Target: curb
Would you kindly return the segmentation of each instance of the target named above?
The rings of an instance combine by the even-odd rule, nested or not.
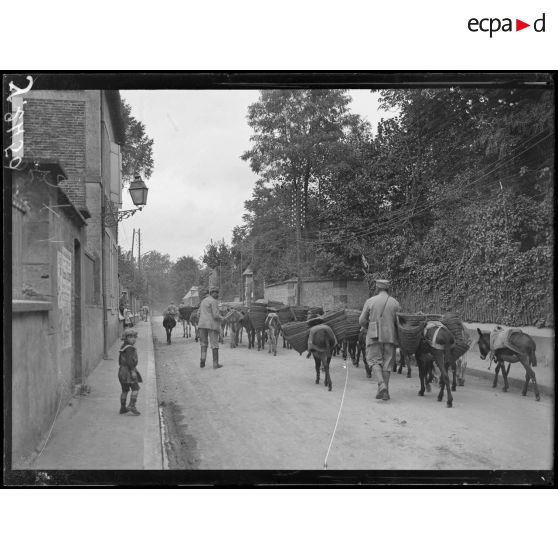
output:
[[[494,371],[484,370],[467,367],[465,374],[489,381],[492,385],[494,378]],[[523,378],[512,377],[508,376],[508,383],[510,387],[521,391],[523,388],[524,382]],[[542,384],[538,384],[539,392],[548,397],[554,398],[554,390],[552,387]],[[503,385],[503,380],[500,373],[499,375],[498,386],[496,389],[500,389]],[[527,394],[528,395],[532,393],[532,386],[530,382]]]
[[[144,451],[143,468],[151,470],[160,470],[164,468],[163,450],[158,400],[158,396],[153,340],[152,333],[151,320],[148,321],[147,370],[145,383],[146,395],[146,415],[144,426]]]

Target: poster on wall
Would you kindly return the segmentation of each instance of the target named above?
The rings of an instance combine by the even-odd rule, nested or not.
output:
[[[71,269],[72,264],[71,259],[72,256],[70,251],[63,246],[58,253],[57,265],[58,275],[58,304],[60,320],[61,344],[61,348],[65,349],[72,346],[71,309],[71,286],[72,282]]]

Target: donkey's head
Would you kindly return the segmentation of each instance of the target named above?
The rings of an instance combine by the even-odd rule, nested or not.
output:
[[[490,351],[490,333],[484,333],[477,327],[477,331],[479,335],[478,343],[480,355],[481,360],[485,360]]]

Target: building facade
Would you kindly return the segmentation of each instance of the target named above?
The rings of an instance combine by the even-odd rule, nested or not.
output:
[[[41,443],[58,411],[77,392],[85,386],[87,377],[117,339],[120,329],[118,308],[120,287],[118,277],[117,221],[113,216],[121,203],[121,164],[120,145],[125,140],[118,91],[58,91],[33,89],[17,100],[22,108],[23,148],[18,152],[22,162],[12,174],[12,467],[24,466]]]

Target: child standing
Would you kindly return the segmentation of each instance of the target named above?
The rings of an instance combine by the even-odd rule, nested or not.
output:
[[[120,414],[124,414],[130,412],[135,415],[141,415],[135,406],[139,390],[139,385],[142,381],[142,377],[137,369],[138,357],[136,348],[134,347],[137,337],[137,332],[133,329],[126,329],[121,338],[124,342],[119,351],[119,367],[118,378],[122,388],[122,392],[120,398],[121,403]],[[130,406],[126,407],[127,394],[131,390]]]

